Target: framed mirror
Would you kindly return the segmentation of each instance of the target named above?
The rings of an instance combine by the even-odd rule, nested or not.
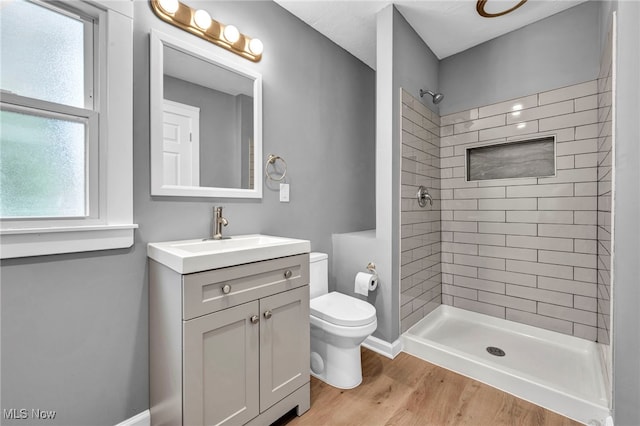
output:
[[[249,198],[262,198],[262,82],[261,75],[232,61],[170,35],[152,29],[150,37],[150,143],[151,169],[151,195],[166,196]]]

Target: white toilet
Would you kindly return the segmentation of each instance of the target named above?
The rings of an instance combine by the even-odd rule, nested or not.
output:
[[[377,329],[376,311],[374,306],[360,299],[336,292],[328,293],[328,255],[323,253],[310,253],[310,282],[311,374],[323,381],[337,388],[348,389],[357,387],[362,381],[360,344]]]

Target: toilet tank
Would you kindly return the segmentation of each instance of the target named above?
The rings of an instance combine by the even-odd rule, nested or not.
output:
[[[310,298],[312,299],[321,295],[328,293],[328,255],[324,253],[312,252],[310,255]]]

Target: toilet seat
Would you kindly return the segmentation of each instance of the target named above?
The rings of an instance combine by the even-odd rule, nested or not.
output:
[[[374,306],[362,300],[337,292],[331,292],[310,300],[310,314],[331,324],[339,326],[350,327],[357,327],[369,324],[376,320],[376,311]]]

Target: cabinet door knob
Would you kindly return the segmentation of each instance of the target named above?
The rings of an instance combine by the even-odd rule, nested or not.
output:
[[[272,312],[269,310],[268,310],[264,312],[264,316],[266,319],[270,319],[272,316]]]
[[[290,270],[286,270],[284,273],[284,277],[287,279],[291,278],[292,274],[292,271]]]
[[[251,316],[250,320],[252,324],[257,324],[259,321],[259,317],[256,315],[252,315],[254,316]]]
[[[229,284],[225,284],[222,288],[222,292],[225,294],[229,294],[231,290],[231,286]]]

